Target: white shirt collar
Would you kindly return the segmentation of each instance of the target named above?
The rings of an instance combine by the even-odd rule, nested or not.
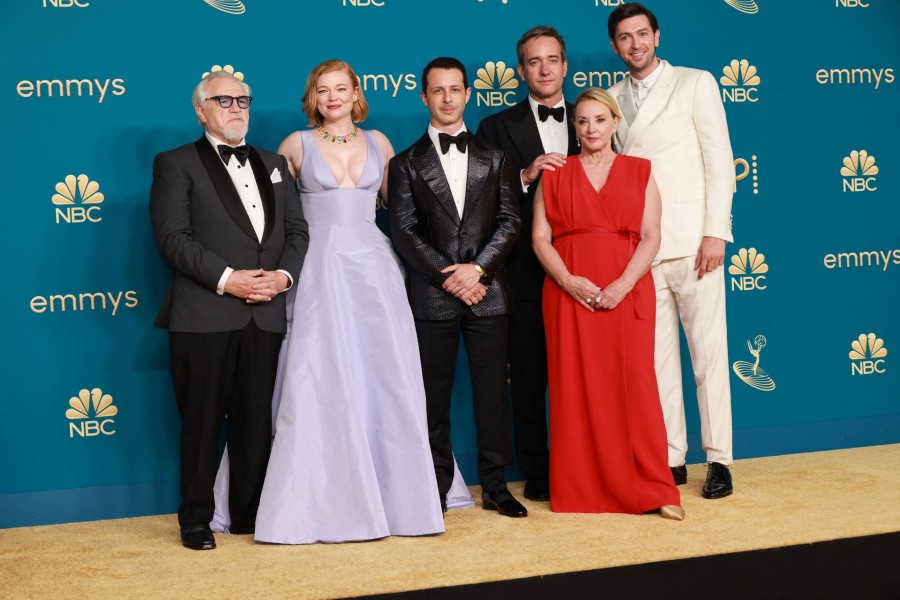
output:
[[[631,83],[634,88],[642,87],[646,89],[651,89],[659,78],[662,73],[665,61],[660,60],[658,64],[654,70],[642,80],[637,80],[630,76]]]

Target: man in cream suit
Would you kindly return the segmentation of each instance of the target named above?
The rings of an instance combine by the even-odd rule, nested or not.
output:
[[[607,24],[612,48],[628,67],[629,76],[608,90],[618,100],[624,116],[617,130],[620,152],[650,159],[663,200],[661,248],[651,268],[657,292],[657,315],[655,363],[669,446],[669,462],[676,484],[687,483],[685,460],[687,447],[680,361],[678,323],[680,318],[689,346],[697,389],[702,441],[709,465],[702,496],[711,499],[729,496],[733,489],[728,467],[732,461],[732,429],[725,310],[724,259],[726,242],[733,241],[730,222],[734,174],[733,158],[723,106],[714,77],[705,71],[673,66],[655,56],[660,34],[655,15],[639,3],[633,2],[620,6],[611,13]]]

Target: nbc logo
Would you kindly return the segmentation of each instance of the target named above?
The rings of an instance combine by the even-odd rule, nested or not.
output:
[[[384,0],[342,0],[342,6],[365,7],[371,6],[376,7],[382,7],[386,4]]]
[[[875,165],[875,157],[871,155],[865,150],[854,150],[848,156],[843,159],[843,165],[840,172],[843,177],[843,191],[857,192],[872,191],[877,190],[875,177],[879,172],[879,167]]]
[[[745,361],[735,361],[733,364],[733,370],[743,382],[757,390],[769,392],[775,389],[775,383],[772,379],[759,365],[761,351],[767,346],[767,341],[765,335],[757,335],[752,343],[747,339],[748,350],[755,359],[753,363]]]
[[[81,2],[78,0],[43,0],[43,7],[46,8],[50,6],[54,8],[86,8],[90,6],[90,2]]]
[[[870,6],[869,3],[864,0],[835,0],[835,7],[852,8],[867,8]]]
[[[210,71],[205,72],[201,75],[201,79],[205,78],[208,75],[213,72],[223,71],[228,73],[232,75],[240,81],[244,81],[244,77],[243,72],[235,71],[233,66],[227,64],[223,66],[217,65],[213,65],[210,69]]]
[[[753,0],[723,0],[729,5],[739,11],[748,14],[756,14],[759,10],[757,3]]]
[[[733,192],[737,193],[738,187],[737,182],[746,178],[752,174],[752,180],[753,194],[756,195],[759,193],[758,170],[758,159],[756,155],[752,155],[749,162],[743,158],[737,158],[734,160],[735,172],[736,172]],[[739,166],[743,168],[739,172],[738,169]]]
[[[516,104],[514,90],[519,87],[519,82],[515,77],[515,72],[511,67],[507,67],[503,61],[494,62],[488,61],[485,66],[477,70],[474,86],[477,90],[487,90],[476,92],[477,105],[496,106],[511,106]]]
[[[94,437],[100,435],[110,436],[116,433],[114,428],[115,422],[111,417],[118,415],[118,408],[114,405],[112,395],[104,394],[100,388],[94,388],[91,390],[81,389],[77,395],[69,399],[69,407],[64,415],[70,420],[69,427],[69,435],[71,439],[77,435],[81,437]]]
[[[759,252],[754,248],[747,249],[741,248],[737,254],[732,256],[728,272],[732,275],[731,284],[731,291],[740,290],[740,291],[763,290],[767,288],[765,274],[770,268],[765,262],[765,255]]]
[[[719,79],[722,86],[722,94],[723,102],[758,102],[757,92],[760,81],[756,67],[749,64],[747,59],[735,60],[723,68],[723,76]]]
[[[851,361],[851,375],[870,375],[876,373],[884,373],[886,370],[884,357],[887,357],[888,352],[884,345],[884,341],[873,333],[867,334],[860,334],[858,338],[851,343],[851,350],[848,355]]]
[[[202,0],[207,4],[223,12],[236,15],[243,14],[246,10],[245,4],[239,0]]]
[[[102,221],[99,204],[103,203],[105,197],[99,190],[99,184],[95,181],[91,181],[85,173],[77,176],[69,174],[65,177],[64,181],[56,184],[56,193],[52,195],[51,202],[56,206],[55,215],[56,223],[81,223],[87,221],[95,223]]]

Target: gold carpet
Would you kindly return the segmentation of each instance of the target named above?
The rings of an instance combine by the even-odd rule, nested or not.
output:
[[[900,531],[900,468],[900,444],[865,448],[736,461],[732,469],[736,494],[713,502],[699,496],[706,470],[703,465],[690,465],[688,485],[680,487],[687,516],[684,522],[667,521],[658,516],[596,515],[562,515],[550,513],[548,503],[527,503],[531,515],[526,519],[506,519],[479,507],[455,510],[446,515],[447,534],[424,538],[392,538],[371,542],[332,545],[282,546],[253,543],[251,536],[217,536],[217,550],[200,552],[181,548],[175,515],[0,530],[0,598],[332,598],[473,583],[757,549]],[[521,498],[521,484],[510,484],[511,491]]]

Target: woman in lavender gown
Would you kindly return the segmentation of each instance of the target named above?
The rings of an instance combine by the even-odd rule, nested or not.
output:
[[[273,408],[275,436],[256,522],[255,540],[289,544],[367,540],[394,535],[429,535],[445,531],[428,439],[424,389],[413,319],[408,303],[400,265],[386,237],[375,224],[376,194],[386,192],[386,166],[394,150],[381,132],[360,130],[357,125],[369,111],[352,68],[344,61],[330,60],[315,67],[308,78],[302,106],[313,128],[289,135],[277,150],[286,157],[299,186],[304,213],[310,227],[310,247],[299,279],[288,293],[288,329],[280,356]],[[226,494],[219,494],[214,529],[227,531]],[[228,477],[226,456],[219,478]]]

